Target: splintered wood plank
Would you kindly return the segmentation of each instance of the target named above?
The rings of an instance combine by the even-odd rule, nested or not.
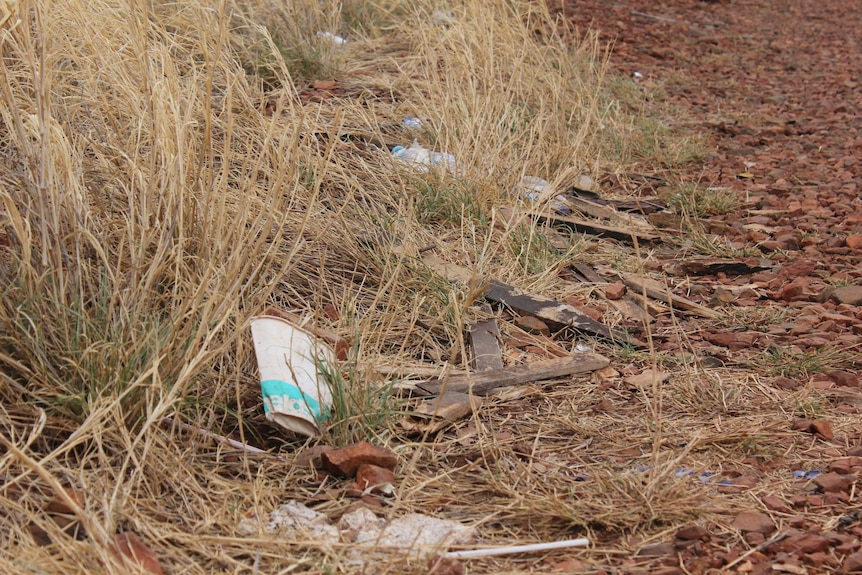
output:
[[[639,294],[645,292],[647,296],[667,304],[674,308],[708,318],[715,319],[721,317],[721,314],[711,309],[680,296],[677,296],[671,293],[665,284],[654,279],[631,273],[619,272],[618,274],[620,278],[630,289]]]
[[[561,225],[580,232],[607,237],[633,244],[635,237],[639,243],[655,243],[661,241],[661,235],[638,230],[627,229],[599,223],[597,221],[567,216],[530,211],[529,215],[541,221],[546,221],[556,225]]]
[[[500,345],[500,333],[496,318],[492,317],[485,320],[479,321],[469,327],[470,341],[472,348],[472,364],[475,371],[484,371],[490,369],[500,369],[504,367]],[[484,313],[491,315],[491,309],[488,304],[484,304],[480,307]]]
[[[488,284],[484,293],[486,299],[500,303],[517,312],[532,315],[549,323],[554,330],[569,327],[584,333],[620,342],[627,342],[639,347],[643,344],[625,332],[610,329],[605,325],[594,320],[577,309],[559,301],[528,294],[514,287],[492,279]]]
[[[606,367],[610,361],[603,356],[592,352],[578,352],[567,357],[546,361],[462,375],[456,375],[414,384],[410,391],[415,395],[435,395],[449,391],[479,395],[486,395],[499,388],[507,387],[577,374],[588,373]]]

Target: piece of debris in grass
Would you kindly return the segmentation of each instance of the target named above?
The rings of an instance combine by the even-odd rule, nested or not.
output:
[[[600,221],[557,214],[549,214],[530,210],[527,214],[541,222],[547,221],[554,225],[563,226],[578,232],[607,237],[628,243],[652,244],[657,243],[661,240],[661,236],[651,232],[619,227],[598,222]]]
[[[490,369],[500,369],[504,367],[500,346],[500,332],[495,316],[490,318],[478,321],[470,326],[469,330],[473,369],[477,371],[484,371]],[[482,304],[481,311],[489,316],[491,312],[489,304]]]
[[[163,575],[163,570],[161,564],[153,551],[132,531],[115,534],[111,539],[109,549],[114,559],[131,572],[149,575]]]
[[[643,347],[642,343],[623,332],[611,329],[575,308],[564,303],[551,299],[528,294],[512,286],[492,279],[488,284],[483,296],[488,300],[499,303],[517,312],[534,316],[544,321],[553,329],[560,329],[568,327],[580,332],[608,339],[622,343],[628,342],[637,347]]]
[[[398,387],[402,390],[415,395],[437,395],[444,391],[469,392],[475,395],[486,395],[500,388],[538,381],[591,372],[606,367],[610,361],[603,356],[592,352],[575,352],[569,356],[532,364],[512,366],[500,369],[461,375],[456,375],[424,382],[406,382]]]
[[[481,549],[447,552],[443,557],[460,559],[471,558],[475,558],[523,553],[539,552],[565,548],[589,546],[589,540],[583,538],[535,544],[493,547]]]
[[[260,533],[263,526],[263,533],[287,535],[295,533],[320,542],[335,543],[339,541],[339,531],[335,526],[331,525],[328,518],[325,514],[315,511],[295,500],[290,500],[271,512],[267,521],[264,525],[255,517],[248,517],[241,520],[236,528],[238,535],[248,536]]]
[[[331,473],[345,477],[353,477],[361,464],[371,464],[391,470],[397,465],[397,456],[390,450],[384,447],[373,445],[363,441],[341,448],[321,453],[321,463],[324,469]]]
[[[415,409],[414,413],[428,417],[424,418],[410,417],[404,418],[401,422],[402,427],[408,431],[413,431],[434,433],[467,416],[480,407],[483,400],[477,396],[450,390],[446,390],[436,398],[423,400]]]

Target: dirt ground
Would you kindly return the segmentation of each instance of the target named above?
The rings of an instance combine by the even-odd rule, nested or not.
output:
[[[645,3],[628,0],[567,2],[555,10],[580,28],[600,29],[602,39],[612,44],[610,67],[661,91],[680,111],[680,126],[710,135],[710,155],[685,176],[703,185],[733,189],[745,199],[736,212],[711,219],[722,223],[733,248],[743,250],[754,246],[781,265],[773,271],[738,275],[701,276],[700,281],[753,288],[729,304],[739,309],[786,310],[789,318],[762,331],[741,326],[720,329],[702,320],[686,320],[684,326],[692,346],[742,368],[754,350],[792,349],[799,363],[841,352],[858,359],[862,313],[858,299],[862,230],[860,160],[862,156],[862,11],[840,0],[775,2],[682,0]],[[664,555],[664,559],[650,565],[630,559],[611,563],[602,572],[646,570],[653,573],[752,572],[824,573],[862,571],[862,508],[858,495],[862,431],[859,378],[853,367],[838,370],[816,362],[807,369],[779,373],[769,384],[791,390],[810,385],[824,393],[823,419],[835,415],[855,415],[857,423],[848,434],[813,442],[801,460],[787,469],[803,479],[765,496],[762,483],[750,493],[751,516],[734,519],[744,534],[744,541],[735,543],[694,528],[640,554]],[[749,457],[750,474],[781,463],[782,457]],[[761,513],[769,514],[777,524],[760,528]],[[844,477],[843,487],[828,486],[829,480]],[[819,481],[804,481],[820,471]]]

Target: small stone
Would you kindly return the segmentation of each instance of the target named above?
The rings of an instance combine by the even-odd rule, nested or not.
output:
[[[832,301],[838,304],[846,304],[854,306],[862,305],[862,286],[844,286],[833,289],[828,297]]]
[[[855,233],[846,237],[845,241],[845,245],[850,248],[854,250],[859,249],[862,245],[862,234]]]
[[[862,550],[846,557],[842,565],[843,570],[848,573],[862,572]]]
[[[768,510],[783,513],[791,513],[792,511],[791,507],[782,499],[776,496],[768,495],[761,498],[761,501]]]
[[[791,541],[788,546],[790,546],[805,554],[825,551],[829,549],[829,541],[821,535],[814,533],[808,533],[803,535],[798,539]]]
[[[799,419],[794,419],[791,423],[791,429],[798,431],[805,431],[807,432],[811,430],[812,420],[801,418]]]
[[[518,327],[527,332],[530,333],[547,336],[550,334],[550,330],[547,324],[541,320],[533,316],[521,316],[515,318],[514,322]]]
[[[777,294],[777,298],[786,301],[791,301],[803,295],[808,284],[807,278],[798,278],[783,286]]]
[[[772,380],[771,385],[780,389],[791,391],[798,389],[802,386],[802,383],[798,381],[784,376],[780,376]]]
[[[133,532],[124,532],[113,535],[110,541],[110,551],[114,558],[131,572],[149,575],[163,575],[163,570],[158,559],[152,550]]]
[[[675,535],[676,538],[682,540],[699,540],[709,535],[708,530],[702,526],[698,525],[693,525],[691,526],[685,527],[678,530]]]
[[[616,412],[616,408],[611,400],[607,398],[603,398],[594,406],[594,411],[598,412],[607,413],[612,413]]]
[[[827,440],[832,440],[834,436],[831,424],[828,420],[822,419],[818,419],[811,422],[811,432],[819,435]]]
[[[858,457],[862,456],[862,445],[860,445],[849,449],[847,453],[847,455],[851,456]]]
[[[847,490],[852,483],[852,479],[834,472],[829,472],[831,473],[821,474],[814,478],[814,483],[826,492],[835,492]]]
[[[394,493],[395,477],[392,471],[389,469],[370,464],[361,464],[358,468],[356,474],[356,482],[360,488],[365,493],[382,493],[386,495],[390,495]]]
[[[360,465],[366,463],[393,470],[398,462],[396,455],[389,449],[364,442],[360,442],[349,446],[324,453],[320,456],[324,469],[332,473],[347,477],[353,477]]]
[[[754,511],[745,511],[736,516],[731,526],[744,532],[755,532],[765,534],[769,534],[775,530],[775,526],[769,515]]]
[[[610,285],[605,288],[604,291],[605,296],[610,300],[618,300],[622,298],[626,293],[627,289],[626,285],[621,282],[617,282]]]
[[[763,543],[766,539],[765,535],[761,533],[757,532],[745,532],[744,537],[745,541],[750,545],[755,546]]]
[[[74,509],[70,505],[65,498],[58,494],[50,501],[45,506],[44,511],[50,514],[71,515],[75,513]],[[82,492],[70,487],[62,488],[68,498],[79,507],[83,508],[85,504],[84,494]]]
[[[311,82],[311,87],[317,90],[330,91],[336,89],[338,86],[338,82],[329,80],[328,81],[324,80],[325,81],[315,81]]]
[[[839,386],[850,387],[859,387],[859,378],[856,374],[842,370],[830,370],[824,373],[828,378]]]
[[[306,468],[311,467],[318,469],[322,469],[322,454],[334,450],[330,445],[316,445],[304,448],[299,451],[294,459],[293,464],[298,467]]]

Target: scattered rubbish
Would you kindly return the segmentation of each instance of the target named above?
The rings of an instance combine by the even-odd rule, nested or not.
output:
[[[743,260],[727,258],[690,257],[684,261],[665,266],[664,271],[681,276],[715,275],[722,273],[729,275],[745,275],[770,270],[774,265],[772,261],[765,258],[748,258]]]
[[[453,10],[435,10],[431,15],[431,22],[436,25],[448,26],[452,26],[457,23],[457,19]]]
[[[286,535],[295,532],[318,541],[329,543],[337,543],[340,538],[338,528],[330,524],[328,517],[324,514],[313,510],[295,500],[291,500],[272,511],[264,528],[264,533]],[[236,531],[241,535],[247,536],[259,533],[259,521],[255,518],[244,518],[237,526]]]
[[[574,547],[584,547],[589,545],[589,539],[576,539],[534,544],[495,547],[465,551],[457,551],[445,553],[443,556],[447,558],[454,558],[459,559],[484,557],[523,553],[537,552]]]
[[[318,31],[316,35],[319,39],[330,42],[334,47],[340,47],[346,44],[347,40],[343,37],[339,35],[326,31]]]
[[[393,148],[391,153],[394,158],[421,171],[428,171],[433,168],[446,170],[450,172],[456,172],[457,164],[455,157],[451,154],[433,151],[423,147],[415,138],[413,142],[409,147],[398,145]]]
[[[611,306],[628,318],[636,320],[642,323],[651,323],[655,320],[644,307],[637,302],[631,293],[626,292],[620,298],[616,299],[611,298],[606,295],[607,300]],[[575,263],[570,270],[578,281],[600,285],[611,283],[586,264]]]
[[[608,359],[598,354],[586,352],[576,352],[567,357],[523,365],[519,365],[469,374],[448,376],[443,378],[424,382],[406,382],[398,386],[400,390],[419,396],[441,394],[443,390],[481,395],[487,395],[501,388],[532,382],[591,372],[606,367],[609,363]]]
[[[797,479],[802,479],[809,480],[819,476],[822,472],[818,470],[797,470],[793,472],[793,477]]]
[[[541,221],[548,221],[555,225],[564,226],[578,232],[607,237],[629,243],[636,241],[642,244],[658,243],[662,237],[650,231],[640,230],[629,227],[621,227],[604,224],[594,220],[564,215],[549,216],[540,212],[530,212],[527,214]]]
[[[331,392],[319,369],[320,363],[335,365],[334,353],[310,334],[280,317],[260,316],[252,320],[251,325],[260,378],[266,418],[296,433],[312,436],[319,434],[319,423],[327,418],[332,404]]]
[[[587,334],[593,335],[620,342],[628,342],[637,347],[643,347],[642,343],[623,332],[611,329],[586,315],[578,309],[558,301],[528,294],[512,286],[492,279],[483,295],[488,300],[502,304],[519,313],[532,315],[548,323],[552,329],[559,329],[568,327]]]
[[[463,545],[473,542],[476,529],[451,520],[441,519],[422,514],[412,513],[396,519],[381,528],[376,516],[367,512],[362,514],[370,520],[364,525],[360,525],[353,540],[357,544],[365,544],[380,548],[397,548],[415,555],[424,555],[438,551],[442,547],[454,544]]]
[[[416,131],[424,129],[424,124],[421,119],[409,116],[402,121],[402,125],[406,128],[410,130],[416,130]]]
[[[482,403],[481,397],[447,389],[434,399],[425,400],[414,409],[414,414],[428,416],[428,418],[406,417],[401,422],[402,427],[408,431],[427,433],[435,433],[472,413],[481,407]]]
[[[533,176],[524,176],[521,181],[519,189],[520,196],[534,203],[543,201],[550,199],[550,207],[556,212],[562,214],[567,214],[571,211],[567,204],[561,200],[561,196],[553,194],[555,193],[549,182],[545,179]]]

